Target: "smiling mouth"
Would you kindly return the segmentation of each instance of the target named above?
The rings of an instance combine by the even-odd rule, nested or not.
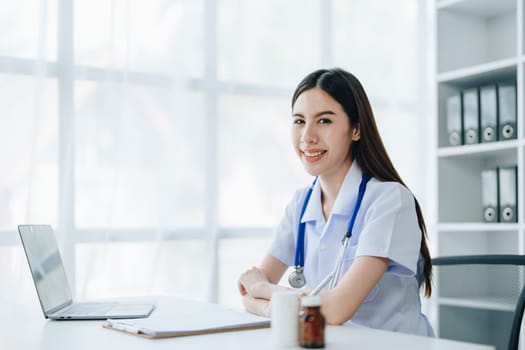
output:
[[[327,152],[326,150],[316,151],[307,151],[303,150],[302,153],[306,161],[310,162],[314,162],[318,160]]]
[[[319,156],[325,152],[327,151],[321,151],[313,152],[303,151],[303,154],[308,157],[315,157]]]

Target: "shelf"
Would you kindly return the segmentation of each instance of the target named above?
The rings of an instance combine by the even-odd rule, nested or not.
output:
[[[446,152],[442,149],[437,161],[438,179],[438,220],[442,223],[458,224],[465,223],[484,223],[483,212],[484,212],[482,196],[482,174],[485,169],[492,169],[498,167],[509,167],[518,165],[518,148],[510,148],[494,149],[492,145],[489,147],[484,144],[461,146],[466,148],[460,151],[452,150]]]
[[[437,152],[438,157],[442,158],[447,157],[475,156],[482,157],[498,157],[506,155],[509,152],[516,151],[520,143],[518,140],[511,140],[507,141],[501,141],[488,143],[484,143],[447,147],[440,147]]]
[[[461,307],[486,310],[505,311],[513,312],[515,308],[515,301],[510,298],[496,297],[479,297],[459,298],[442,297],[438,298],[439,305]]]
[[[516,79],[517,66],[518,62],[518,58],[508,58],[510,59],[505,59],[463,68],[440,73],[437,77],[438,83],[448,83],[456,85],[461,88],[468,87],[498,80],[503,80]]]
[[[441,232],[517,232],[520,226],[516,223],[477,223],[473,222],[471,223],[440,223],[438,226],[438,230]]]
[[[500,0],[496,1],[490,0],[443,0],[437,2],[437,8],[440,10],[449,10],[482,18],[488,18],[501,15],[516,10],[516,0]]]
[[[501,61],[516,60],[518,55],[517,46],[517,0],[466,0],[462,1],[449,1],[437,3],[437,67],[439,73],[462,69],[469,69],[478,65],[490,64]]]
[[[433,256],[483,255],[490,254],[524,254],[525,234],[523,187],[525,189],[525,125],[523,112],[525,103],[524,83],[525,79],[525,0],[436,0],[433,37],[435,50],[435,121],[437,138],[432,150],[437,175],[433,195],[436,206],[433,212],[437,221],[433,233],[435,240]],[[506,349],[515,306],[525,277],[525,267],[501,265],[471,264],[473,265],[435,266],[436,294],[432,304],[437,320],[436,329],[440,337],[493,345],[498,350]],[[517,89],[515,104],[517,110],[516,139],[505,138],[497,122],[489,125],[496,127],[497,137],[493,142],[467,135],[466,131],[481,127],[479,123],[472,123],[474,110],[470,109],[473,89],[478,89],[478,114],[483,108],[492,108],[483,116],[505,115],[507,96],[498,94],[507,83],[514,83]],[[489,201],[483,194],[495,194],[490,199],[490,205],[509,196],[503,184],[509,181],[504,177],[498,180],[499,190],[486,185],[485,170],[515,166],[518,170],[517,181],[517,198],[518,222],[506,222],[486,223],[484,214]],[[486,98],[488,89],[495,88],[496,100]],[[463,144],[455,146],[458,132]],[[525,350],[525,344],[520,344],[520,350]],[[498,219],[503,216],[499,207]],[[485,97],[482,104],[479,95]]]
[[[456,256],[467,255],[504,254],[520,254],[519,243],[518,224],[507,224],[503,223],[499,224],[471,223],[469,224],[449,224],[439,225],[445,229],[439,231],[439,244],[437,248],[436,257]],[[471,271],[476,268],[471,268]]]

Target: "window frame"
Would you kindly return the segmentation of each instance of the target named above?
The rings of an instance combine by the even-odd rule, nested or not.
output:
[[[107,235],[92,229],[78,229],[75,224],[75,176],[74,172],[75,152],[65,152],[69,148],[74,147],[75,134],[74,91],[75,82],[80,80],[121,82],[125,80],[129,84],[170,88],[175,85],[204,93],[206,126],[205,192],[204,224],[203,228],[179,229],[168,229],[163,232],[163,238],[167,240],[201,239],[205,241],[209,249],[208,299],[212,302],[218,302],[219,270],[218,246],[220,240],[232,238],[269,238],[273,233],[273,227],[244,227],[238,228],[220,227],[218,219],[218,195],[219,180],[214,174],[218,174],[217,134],[218,112],[217,108],[219,96],[223,94],[235,93],[258,97],[272,96],[289,98],[289,90],[277,87],[217,80],[217,8],[220,0],[204,0],[204,32],[208,34],[204,40],[205,69],[203,78],[186,78],[154,73],[78,65],[74,61],[74,0],[58,0],[57,55],[57,62],[12,57],[0,57],[0,72],[4,73],[35,76],[42,73],[46,77],[58,79],[58,157],[59,181],[58,224],[57,231],[71,233],[61,236],[61,249],[70,280],[75,281],[75,247],[77,243],[106,241]],[[319,1],[320,31],[319,53],[323,67],[330,67],[333,63],[333,42],[332,38],[333,8],[333,0]],[[109,229],[113,241],[152,241],[156,237],[150,233],[156,228],[129,230]],[[14,229],[0,229],[0,245],[16,245],[18,235]],[[418,47],[419,55],[424,48]]]

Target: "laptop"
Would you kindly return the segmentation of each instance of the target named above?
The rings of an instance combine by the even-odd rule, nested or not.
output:
[[[93,302],[74,302],[54,233],[52,227],[48,225],[19,225],[18,229],[36,289],[44,316],[49,319],[64,320],[90,320],[114,318],[147,318],[154,308],[154,304],[148,303]]]

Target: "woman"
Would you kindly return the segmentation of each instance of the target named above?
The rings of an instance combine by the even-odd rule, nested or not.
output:
[[[431,295],[431,262],[426,240],[426,228],[418,202],[404,184],[390,160],[380,137],[368,99],[362,86],[355,76],[341,69],[317,70],[304,78],[295,90],[292,100],[292,135],[294,147],[307,172],[317,178],[310,190],[307,188],[297,191],[288,206],[270,247],[259,268],[252,268],[239,277],[239,288],[247,311],[269,316],[271,293],[286,287],[277,285],[289,266],[296,266],[291,281],[297,288],[305,280],[305,287],[299,293],[306,294],[334,271],[341,250],[341,241],[347,231],[351,233],[342,258],[341,273],[331,281],[332,286],[321,291],[323,313],[329,324],[355,323],[374,328],[432,336],[434,332],[427,319],[421,312],[419,289],[423,286],[426,297]]]

